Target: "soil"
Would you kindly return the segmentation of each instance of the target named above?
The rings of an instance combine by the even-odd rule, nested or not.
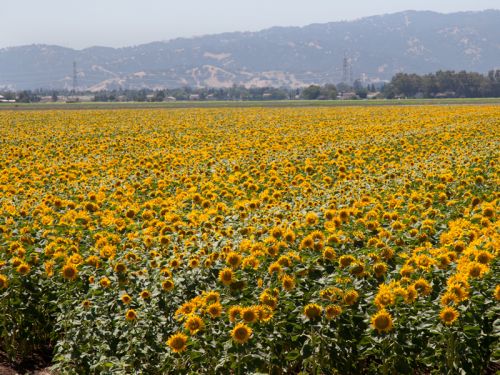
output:
[[[2,351],[0,351],[0,375],[54,375],[49,369],[49,363],[46,357],[35,354],[33,359],[26,361],[16,363],[12,363],[8,360],[8,356]]]

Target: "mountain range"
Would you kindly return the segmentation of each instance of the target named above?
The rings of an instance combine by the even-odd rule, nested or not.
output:
[[[72,89],[74,76],[73,63],[76,63],[76,82],[78,90],[131,89],[145,88],[156,89],[187,86],[196,87],[229,87],[235,84],[250,87],[276,86],[297,87],[313,84],[335,83],[357,79],[372,83],[389,80],[396,73],[403,72],[423,74],[440,70],[462,70],[483,72],[500,67],[500,10],[486,10],[479,12],[464,12],[444,14],[427,11],[410,11],[363,18],[357,20],[308,25],[303,27],[275,27],[256,32],[233,32],[189,38],[181,38],[121,48],[93,47],[80,50],[50,45],[30,45],[0,49],[0,88],[15,90],[43,88],[50,89]]]

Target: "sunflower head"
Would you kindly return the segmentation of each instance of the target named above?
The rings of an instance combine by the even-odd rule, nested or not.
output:
[[[440,313],[440,317],[443,323],[447,325],[451,325],[456,321],[460,314],[459,313],[456,309],[450,306],[447,306],[442,309]]]
[[[192,335],[195,334],[200,331],[203,330],[204,326],[204,322],[203,321],[199,316],[195,315],[190,315],[186,320],[184,326],[187,330],[189,330]]]
[[[167,339],[167,344],[174,353],[179,353],[185,351],[187,347],[186,344],[187,344],[188,338],[185,334],[181,333],[177,333],[171,336],[170,336],[168,340]]]
[[[70,280],[72,281],[76,279],[77,275],[77,269],[75,265],[71,263],[67,263],[67,264],[63,266],[62,273],[62,275],[65,279]]]
[[[137,319],[137,314],[135,310],[134,309],[130,309],[128,310],[127,311],[125,315],[127,321],[133,321]]]
[[[239,344],[243,344],[247,342],[252,334],[252,329],[246,325],[242,323],[240,323],[235,326],[231,332],[232,339],[237,343]]]
[[[384,309],[379,310],[376,314],[372,316],[371,321],[371,322],[373,329],[376,329],[379,333],[388,332],[392,330],[393,328],[393,323],[392,316]]]
[[[169,279],[165,280],[164,280],[161,285],[163,290],[165,291],[169,291],[173,290],[175,285],[174,284],[173,280]]]
[[[233,271],[229,268],[223,268],[219,273],[219,279],[222,283],[223,284],[227,286],[231,285],[233,283],[234,279]]]
[[[304,307],[304,314],[309,320],[313,320],[321,317],[322,312],[322,308],[319,304],[311,303],[313,304],[309,304]]]

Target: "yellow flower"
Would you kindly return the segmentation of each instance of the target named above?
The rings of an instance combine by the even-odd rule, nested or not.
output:
[[[219,279],[223,284],[227,286],[231,285],[234,281],[234,277],[233,272],[230,268],[223,268],[219,273]]]
[[[210,304],[206,309],[208,313],[211,317],[213,319],[218,317],[221,316],[222,312],[222,306],[220,303],[216,302],[217,303]]]
[[[170,336],[168,340],[167,339],[167,344],[174,353],[179,353],[185,351],[187,347],[186,344],[187,344],[188,338],[185,334],[181,333],[177,333],[171,336]]]
[[[384,275],[387,271],[387,264],[382,262],[378,262],[373,265],[373,270],[375,273],[376,277],[380,277]]]
[[[203,330],[204,326],[204,322],[203,321],[199,316],[195,315],[190,315],[186,320],[184,325],[185,329],[189,330],[191,335],[195,334],[200,331]]]
[[[256,309],[253,307],[244,307],[246,308],[242,308],[240,314],[242,319],[247,323],[252,323],[256,321],[258,317]]]
[[[65,265],[64,264],[62,271],[62,275],[65,279],[70,280],[75,280],[77,276],[77,269],[75,265],[70,263],[69,263]]]
[[[313,320],[321,317],[322,312],[322,308],[319,304],[311,303],[313,304],[309,304],[304,307],[304,314],[309,320]]]
[[[226,259],[226,263],[229,265],[234,269],[238,268],[242,261],[242,256],[239,254],[235,252],[231,252],[227,255]]]
[[[0,274],[0,289],[7,288],[8,284],[8,280],[7,276]]]
[[[24,275],[30,272],[30,268],[29,264],[22,262],[22,263],[18,265],[16,269],[19,274]]]
[[[317,224],[318,220],[318,216],[313,212],[310,212],[306,214],[305,220],[307,224],[312,226],[313,225]]]
[[[125,315],[127,321],[133,321],[137,319],[137,314],[135,310],[134,309],[130,309],[128,310],[127,311]]]
[[[494,295],[496,300],[499,301],[500,301],[500,285],[497,285],[495,289]]]
[[[242,323],[240,323],[235,326],[231,332],[232,339],[237,343],[239,344],[243,344],[247,342],[252,334],[252,329],[246,325]]]
[[[420,295],[425,296],[429,295],[431,293],[432,289],[429,283],[425,279],[421,278],[420,278],[413,283],[414,286],[417,290]]]
[[[148,290],[144,290],[140,292],[140,297],[145,300],[146,300],[151,298],[151,294]]]
[[[117,273],[124,273],[128,270],[127,269],[126,265],[122,262],[117,262],[114,267],[114,271]]]
[[[287,275],[283,275],[281,280],[283,289],[287,291],[290,291],[295,288],[295,279],[291,276]]]
[[[173,280],[169,279],[165,280],[164,280],[161,285],[163,290],[165,291],[169,291],[173,290],[175,285],[174,284]]]
[[[336,256],[335,250],[332,248],[327,246],[323,251],[323,258],[330,261],[334,260]]]
[[[334,318],[338,316],[342,313],[342,309],[341,306],[337,305],[328,305],[325,309],[325,315],[328,320],[334,319]]]
[[[446,306],[441,310],[440,315],[441,320],[447,325],[450,325],[454,323],[459,316],[460,315],[458,311],[454,308],[450,306]]]
[[[228,313],[229,317],[229,320],[232,322],[236,321],[237,317],[240,316],[242,308],[241,306],[231,306],[229,309]]]
[[[373,329],[376,329],[379,333],[392,331],[393,327],[393,323],[392,316],[384,309],[380,309],[376,314],[372,316],[371,321],[371,322]]]
[[[102,277],[99,282],[102,287],[107,288],[111,285],[111,281],[106,277]]]
[[[121,301],[125,304],[129,304],[132,300],[132,298],[127,294],[123,294],[120,299],[121,299]]]
[[[359,297],[359,293],[356,290],[352,289],[347,291],[346,291],[344,295],[344,302],[348,305],[352,305],[356,303]]]
[[[375,305],[380,309],[384,308],[395,303],[395,296],[390,287],[386,285],[382,284],[379,289],[374,301]]]

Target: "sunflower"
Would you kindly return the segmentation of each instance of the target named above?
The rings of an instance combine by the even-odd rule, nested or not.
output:
[[[420,278],[416,280],[413,285],[417,290],[420,295],[425,296],[429,295],[431,293],[432,289],[429,283],[425,279],[421,278]]]
[[[88,308],[90,307],[92,303],[90,302],[92,301],[90,301],[86,299],[87,300],[82,301],[82,306],[87,309]]]
[[[416,288],[412,285],[411,285],[407,287],[405,291],[404,299],[406,303],[413,303],[418,297],[418,292]]]
[[[173,290],[175,285],[174,284],[173,280],[169,279],[168,279],[164,281],[163,281],[161,285],[163,290],[165,291],[169,291]]]
[[[121,299],[121,301],[125,304],[129,304],[132,300],[132,298],[127,294],[123,294],[120,299]]]
[[[383,262],[378,262],[373,265],[373,270],[375,273],[376,277],[382,277],[387,271],[387,264]]]
[[[500,301],[500,285],[497,285],[495,289],[494,295],[496,300],[499,301]]]
[[[344,302],[348,305],[352,305],[356,303],[359,297],[359,293],[356,290],[352,289],[347,291],[346,291],[344,295]]]
[[[127,266],[122,262],[117,262],[114,267],[114,271],[117,273],[125,273],[127,270]]]
[[[285,274],[282,278],[282,286],[284,290],[289,291],[290,291],[295,288],[295,280],[292,276],[286,275]]]
[[[255,308],[252,306],[248,307],[246,307],[241,309],[240,315],[243,320],[247,323],[251,323],[255,322],[258,318],[257,312]]]
[[[209,305],[206,310],[211,317],[213,319],[218,317],[221,316],[222,312],[222,305],[218,302],[216,302]]]
[[[484,273],[488,272],[489,269],[488,266],[478,262],[471,262],[469,265],[468,269],[468,273],[469,277],[477,278],[481,278],[482,277]]]
[[[151,298],[151,294],[148,290],[144,290],[140,292],[140,296],[142,299],[147,300]]]
[[[442,309],[440,313],[440,317],[444,324],[449,325],[453,324],[459,316],[460,315],[458,311],[454,308],[450,306],[447,306]]]
[[[393,304],[395,303],[395,296],[390,287],[386,285],[382,284],[375,298],[374,302],[376,306],[380,309]]]
[[[327,246],[323,251],[323,258],[330,261],[334,260],[336,256],[335,250],[331,247]]]
[[[135,310],[134,309],[130,309],[128,310],[127,311],[125,315],[127,321],[133,321],[137,319],[137,314]]]
[[[285,232],[284,239],[288,242],[294,242],[296,237],[294,232],[292,230],[288,230]]]
[[[8,280],[7,276],[0,274],[0,289],[7,288],[8,284]]]
[[[344,255],[339,258],[339,267],[341,268],[345,268],[347,267],[356,260],[352,255]]]
[[[242,256],[239,254],[235,252],[230,252],[226,257],[226,263],[232,267],[234,269],[238,268],[242,261]]]
[[[384,309],[379,310],[376,314],[372,316],[371,321],[371,322],[373,329],[376,329],[379,333],[392,331],[393,327],[393,323],[392,316]]]
[[[228,312],[229,318],[230,321],[232,322],[236,321],[236,320],[241,314],[242,307],[237,305],[230,307]]]
[[[22,262],[17,266],[16,271],[22,275],[29,273],[30,269],[30,268],[29,264]]]
[[[242,344],[246,343],[250,338],[253,332],[251,328],[246,325],[242,323],[240,323],[235,326],[231,332],[232,339],[237,343]]]
[[[187,346],[186,346],[188,339],[188,338],[185,334],[181,333],[177,333],[171,336],[170,336],[168,340],[167,339],[167,344],[174,353],[179,353],[185,351]]]
[[[341,306],[331,304],[333,305],[328,305],[325,309],[325,315],[328,320],[334,319],[334,318],[338,316],[342,313],[342,309]]]
[[[230,285],[234,282],[234,278],[233,271],[229,268],[225,268],[221,270],[220,270],[218,278],[225,286],[229,286]]]
[[[77,269],[75,265],[71,263],[68,263],[64,265],[62,271],[62,275],[65,279],[70,280],[72,281],[76,279],[77,275]]]
[[[106,277],[102,277],[99,282],[102,287],[106,288],[110,286],[111,285],[111,281]]]
[[[190,315],[186,320],[184,324],[185,329],[189,330],[191,335],[193,335],[200,331],[204,329],[204,323],[202,319],[197,315]]]
[[[310,212],[306,214],[305,221],[307,224],[311,226],[316,224],[318,221],[318,217],[315,212]]]
[[[322,308],[319,304],[311,303],[313,304],[309,304],[304,307],[304,314],[309,320],[313,320],[318,318],[321,317],[322,312]]]

